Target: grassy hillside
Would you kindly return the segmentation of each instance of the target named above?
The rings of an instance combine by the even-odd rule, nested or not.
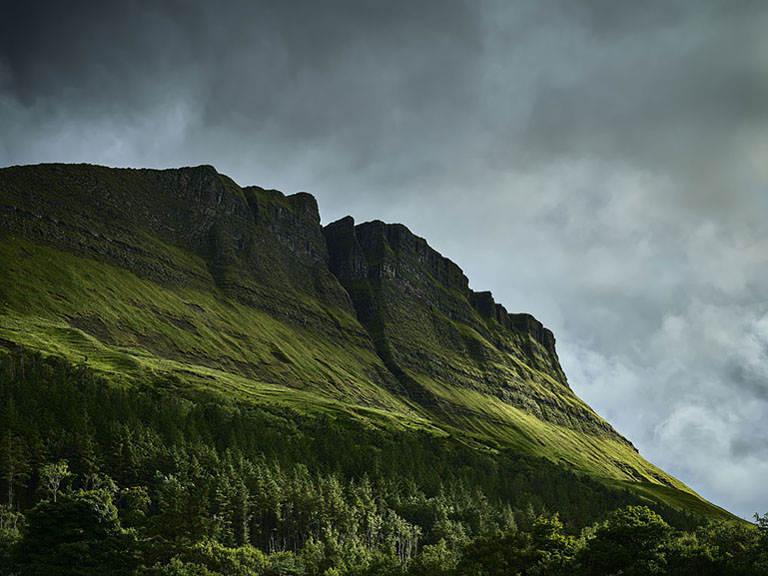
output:
[[[730,515],[699,498],[690,489],[643,459],[629,443],[572,393],[558,363],[552,335],[528,315],[509,315],[488,296],[470,292],[462,271],[404,228],[375,223],[354,227],[341,244],[320,227],[316,202],[307,194],[289,196],[255,187],[242,189],[209,166],[165,171],[112,169],[89,166],[44,165],[0,169],[0,345],[13,351],[19,347],[65,358],[72,365],[82,364],[114,386],[136,391],[159,378],[174,378],[182,390],[208,391],[223,400],[288,408],[304,415],[332,414],[381,429],[411,433],[421,431],[485,454],[513,453],[586,476],[610,490],[633,490],[637,497],[717,518]]]

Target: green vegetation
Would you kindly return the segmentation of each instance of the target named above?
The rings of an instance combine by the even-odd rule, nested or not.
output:
[[[246,379],[329,393],[340,400],[350,397],[359,402],[391,407],[403,406],[402,401],[365,378],[365,370],[385,372],[374,352],[365,348],[365,339],[352,315],[341,310],[331,309],[325,312],[331,332],[323,335],[302,327],[288,326],[267,313],[224,296],[214,290],[207,292],[197,289],[170,287],[143,279],[117,267],[18,240],[5,240],[0,246],[0,258],[9,273],[0,276],[0,303],[7,313],[0,315],[0,337],[32,348],[60,354],[76,362],[86,356],[96,369],[130,379],[146,370],[190,371],[205,376],[213,374],[235,387]]]
[[[60,355],[76,363],[85,359],[96,372],[125,383],[142,382],[156,374],[176,374],[190,385],[225,392],[238,398],[257,402],[279,401],[305,412],[351,412],[363,418],[383,419],[401,427],[433,429],[439,433],[465,436],[467,442],[495,449],[508,448],[533,456],[542,456],[609,479],[637,481],[623,470],[643,470],[642,482],[650,485],[657,476],[684,492],[687,488],[643,460],[630,446],[611,437],[585,434],[565,425],[543,420],[497,397],[467,388],[441,385],[435,379],[418,376],[413,379],[436,398],[464,409],[459,413],[430,413],[393,392],[393,384],[386,387],[365,379],[366,374],[386,372],[384,366],[359,333],[360,347],[349,346],[341,333],[331,337],[278,321],[271,315],[218,294],[163,286],[112,266],[18,240],[8,240],[0,244],[0,252],[11,273],[0,277],[0,300],[9,312],[0,316],[0,338],[30,348]],[[354,334],[355,319],[339,310],[332,325]],[[675,490],[659,490],[654,498],[674,504],[679,498]],[[728,516],[694,496],[704,514]]]
[[[358,312],[387,368],[399,379],[406,396],[419,404],[430,420],[451,433],[460,434],[486,446],[504,446],[532,456],[538,456],[591,473],[609,483],[625,482],[653,498],[678,505],[683,501],[700,503],[702,513],[718,517],[728,517],[727,513],[704,502],[685,485],[644,460],[633,446],[572,392],[561,369],[554,348],[554,337],[535,319],[526,315],[510,315],[486,293],[473,293],[460,269],[402,226],[373,222],[355,226],[348,217],[326,227],[332,267],[355,303]]]
[[[111,383],[86,366],[35,353],[19,351],[0,355],[0,465],[4,502],[0,515],[0,545],[8,574],[95,574],[109,566],[110,573],[138,574],[468,574],[602,574],[625,573],[694,574],[701,566],[720,574],[758,574],[765,556],[759,529],[745,524],[705,521],[703,517],[644,499],[629,490],[610,489],[589,475],[572,472],[547,460],[522,456],[514,451],[486,453],[455,438],[380,424],[341,413],[310,416],[278,404],[258,404],[190,386],[172,375],[129,386]],[[619,545],[634,546],[619,554]]]
[[[171,170],[118,170],[90,166],[45,165],[0,169],[0,515],[0,574],[424,575],[653,573],[758,574],[766,553],[761,531],[703,500],[683,484],[644,460],[633,446],[572,392],[558,362],[552,334],[531,316],[507,313],[488,293],[473,293],[460,269],[402,226],[375,222],[355,227],[350,218],[322,229],[315,200],[306,193],[289,196],[256,187],[242,189],[209,166]],[[636,541],[640,547],[609,555]]]

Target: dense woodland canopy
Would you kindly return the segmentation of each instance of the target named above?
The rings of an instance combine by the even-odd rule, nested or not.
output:
[[[397,574],[404,575],[611,574],[768,574],[768,527],[763,516],[757,527],[742,523],[715,523],[602,484],[549,462],[502,451],[493,453],[421,431],[393,431],[340,415],[307,415],[279,405],[253,405],[187,387],[175,377],[148,376],[145,386],[117,386],[94,374],[85,363],[77,367],[55,357],[17,350],[0,355],[0,467],[3,495],[0,511],[0,574],[285,575]]]

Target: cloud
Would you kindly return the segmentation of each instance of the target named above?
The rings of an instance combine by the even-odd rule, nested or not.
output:
[[[765,457],[768,453],[768,434],[763,422],[768,403],[768,352],[766,305],[720,305],[694,300],[681,312],[663,316],[654,335],[637,348],[625,348],[613,356],[606,356],[575,343],[562,359],[567,368],[572,365],[571,378],[577,381],[584,397],[609,417],[613,414],[623,422],[622,431],[641,446],[643,452],[664,469],[675,471],[705,496],[747,517],[758,510],[759,488],[765,481]]]

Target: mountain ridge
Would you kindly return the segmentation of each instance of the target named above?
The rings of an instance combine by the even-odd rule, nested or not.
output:
[[[165,170],[119,169],[87,165],[46,164],[0,169],[0,212],[5,225],[1,233],[5,282],[0,280],[0,339],[77,360],[86,355],[98,371],[128,380],[147,371],[182,374],[199,385],[244,393],[257,401],[278,397],[289,403],[318,406],[328,402],[381,411],[390,419],[421,424],[492,448],[507,447],[549,459],[613,483],[635,484],[669,502],[668,488],[698,498],[688,487],[644,460],[632,445],[572,392],[557,358],[554,335],[530,314],[511,314],[487,292],[474,292],[461,269],[404,226],[376,221],[356,224],[350,216],[321,227],[317,200],[306,192],[289,195],[255,186],[241,187],[209,166]]]

